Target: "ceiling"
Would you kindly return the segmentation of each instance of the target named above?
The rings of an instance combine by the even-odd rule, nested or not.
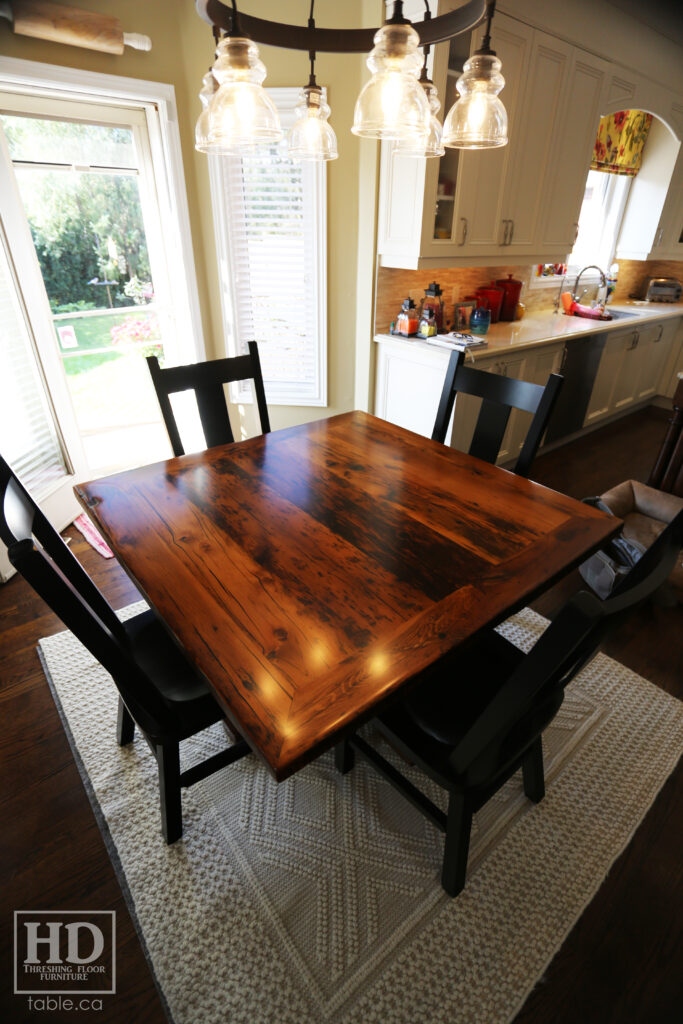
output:
[[[608,0],[609,5],[618,8],[625,13],[682,46],[683,46],[683,4],[682,0],[635,0]]]

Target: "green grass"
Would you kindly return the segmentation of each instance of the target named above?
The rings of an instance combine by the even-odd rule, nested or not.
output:
[[[118,360],[129,353],[131,349],[118,347],[112,342],[111,329],[119,325],[129,318],[138,318],[145,315],[141,307],[132,307],[128,312],[114,315],[96,315],[84,317],[71,317],[56,321],[55,330],[59,326],[73,326],[78,342],[78,349],[62,349],[58,335],[57,340],[60,354],[67,357],[63,359],[66,374],[70,377],[90,372],[101,365]],[[109,348],[108,352],[94,352],[89,355],[87,350]]]

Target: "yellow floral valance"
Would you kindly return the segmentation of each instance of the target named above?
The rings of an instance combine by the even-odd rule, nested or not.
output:
[[[595,170],[611,173],[634,176],[640,169],[644,147],[652,120],[652,115],[639,110],[625,110],[601,118],[590,167]]]

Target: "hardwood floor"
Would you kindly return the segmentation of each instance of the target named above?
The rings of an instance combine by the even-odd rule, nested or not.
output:
[[[157,1023],[166,1019],[34,649],[38,639],[63,627],[18,577],[0,588],[0,698],[2,729],[0,736],[2,843],[0,850],[3,913],[0,1015],[10,1022],[34,1020],[25,998],[11,996],[12,911],[26,908],[117,910],[118,995],[104,998],[98,1021]],[[663,1022],[673,1020],[679,1000],[679,982],[675,967],[676,941],[680,935],[682,868],[679,854],[683,799],[680,771],[668,781],[630,843],[519,1014],[518,1024]],[[665,429],[661,416],[647,409],[536,460],[532,478],[576,497],[599,493],[629,476],[645,480]],[[651,605],[641,610],[606,644],[606,652],[680,698],[683,678],[683,634],[680,609]],[[136,600],[136,591],[115,562],[102,560],[71,528],[73,550],[116,608]],[[581,581],[574,573],[535,603],[536,610],[551,616]],[[71,1012],[52,1011],[48,1019],[58,1022],[74,1019]]]

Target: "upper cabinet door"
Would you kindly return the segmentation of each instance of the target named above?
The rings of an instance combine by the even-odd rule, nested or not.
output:
[[[513,162],[521,156],[517,141],[522,128],[521,98],[525,72],[531,58],[533,29],[497,11],[492,34],[492,45],[502,63],[502,71],[506,84],[500,95],[508,114],[509,144],[501,148],[461,152],[455,202],[454,241],[458,243],[458,255],[472,257],[491,255],[504,246],[505,232],[503,205],[504,185]],[[479,36],[475,31],[474,50],[479,44]]]
[[[502,216],[508,224],[504,239],[508,255],[533,256],[538,252],[537,229],[540,219],[545,183],[563,166],[556,147],[567,131],[562,115],[567,93],[567,83],[573,47],[535,30],[522,103],[524,117],[516,127],[510,142],[510,164],[502,200]]]
[[[534,182],[538,195],[543,194],[543,206],[537,237],[541,251],[571,251],[578,231],[578,222],[592,153],[601,114],[608,69],[606,62],[581,50],[573,48],[561,112],[552,135],[550,159],[546,162],[544,188],[538,179]]]

